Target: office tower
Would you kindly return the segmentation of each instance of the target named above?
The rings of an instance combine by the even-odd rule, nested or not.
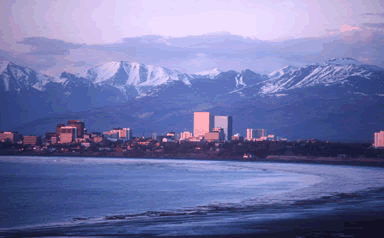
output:
[[[194,112],[194,132],[193,132],[195,137],[201,137],[206,135],[204,134],[211,132],[212,129],[214,125],[214,119],[213,115],[208,112]]]
[[[118,139],[127,140],[131,140],[132,138],[132,130],[129,128],[113,128],[115,129],[103,133],[104,135]]]
[[[77,138],[83,138],[84,134],[84,130],[85,126],[84,127],[84,122],[77,120],[68,120],[67,125],[69,126],[76,127],[77,129]]]
[[[384,147],[384,131],[379,131],[381,132],[374,133],[374,147],[376,148],[380,148]]]
[[[60,137],[59,135],[60,143],[70,143],[75,141],[77,137],[77,127],[69,126],[63,126],[65,127],[61,127],[60,132]]]
[[[255,138],[261,138],[265,136],[265,130],[263,129],[256,129],[254,130],[255,136]]]
[[[231,140],[232,136],[232,117],[230,116],[215,116],[214,119],[214,127],[217,128],[222,128],[224,132],[225,137],[225,141],[227,141]]]
[[[60,123],[58,125],[57,123],[56,130],[56,137],[59,138],[60,138],[61,128],[65,126],[64,124]]]

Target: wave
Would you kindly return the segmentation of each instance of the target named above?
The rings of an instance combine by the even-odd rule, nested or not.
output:
[[[6,237],[11,236],[40,236],[93,235],[98,234],[107,235],[114,231],[118,231],[121,227],[130,227],[131,231],[127,231],[123,234],[130,234],[133,228],[155,226],[182,223],[187,223],[193,221],[204,221],[213,220],[219,222],[221,218],[245,217],[249,216],[256,217],[261,217],[271,219],[278,214],[277,218],[288,217],[309,210],[313,211],[317,209],[336,207],[340,209],[343,205],[358,204],[361,206],[367,202],[374,201],[384,203],[384,187],[379,188],[371,188],[353,193],[338,193],[317,198],[292,201],[285,203],[262,203],[250,204],[245,202],[241,203],[228,203],[212,204],[190,208],[165,211],[149,211],[133,214],[119,214],[100,217],[73,217],[70,222],[57,223],[55,224],[6,229],[0,230],[0,236]],[[136,231],[141,234],[142,231]],[[261,222],[265,222],[264,218]]]

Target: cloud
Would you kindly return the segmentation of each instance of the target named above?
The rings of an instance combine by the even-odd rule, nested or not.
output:
[[[367,17],[375,16],[384,17],[384,13],[365,13],[360,15],[365,16],[369,16]]]
[[[384,23],[364,23],[364,26],[372,28],[379,28],[384,29]]]
[[[84,45],[66,42],[61,40],[45,38],[43,37],[28,37],[17,43],[32,46],[32,47],[31,51],[27,54],[38,55],[66,55],[70,53],[70,49],[74,49],[82,47]]]
[[[249,69],[264,73],[269,73],[285,65],[300,65],[321,62],[330,57],[351,57],[384,67],[383,57],[378,53],[384,47],[383,32],[363,27],[344,25],[339,29],[330,29],[328,35],[323,37],[294,39],[276,42],[255,40],[225,33],[210,34],[195,36],[167,38],[160,36],[150,36],[125,38],[119,42],[101,45],[101,44],[94,45],[76,44],[54,39],[38,37],[24,39],[21,43],[32,47],[30,52],[24,53],[0,52],[1,58],[16,60],[37,70],[43,71],[52,75],[59,74],[64,71],[75,73],[90,66],[111,61],[120,61],[137,62],[165,67],[187,73],[192,73],[214,68],[219,68],[223,70],[239,70]]]
[[[360,27],[356,26],[352,26],[345,24],[340,27],[340,32],[345,32],[357,30],[360,30]]]

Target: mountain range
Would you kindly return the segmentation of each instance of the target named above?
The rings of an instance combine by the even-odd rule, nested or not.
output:
[[[248,70],[223,72],[217,69],[192,74],[188,74],[162,67],[129,62],[110,62],[90,67],[85,70],[74,74],[65,72],[55,76],[46,75],[10,62],[1,62],[0,67],[0,98],[2,102],[0,108],[0,130],[16,130],[23,134],[43,134],[48,131],[54,131],[56,124],[71,119],[79,119],[84,121],[89,131],[101,131],[117,127],[131,127],[137,136],[148,135],[152,132],[163,133],[170,131],[180,132],[184,130],[193,131],[193,111],[209,111],[217,115],[232,115],[234,132],[244,135],[246,128],[264,128],[270,133],[293,140],[297,139],[314,138],[339,141],[372,141],[374,132],[384,128],[384,81],[384,69],[373,65],[368,65],[351,58],[335,58],[322,63],[298,67],[288,66],[266,75],[261,74]]]

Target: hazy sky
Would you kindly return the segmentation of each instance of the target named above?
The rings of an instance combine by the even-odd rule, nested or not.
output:
[[[371,31],[381,31],[384,27],[384,1],[350,0],[332,1],[322,0],[317,1],[312,0],[304,1],[262,0],[258,1],[242,0],[234,1],[220,0],[139,0],[108,0],[104,1],[96,0],[0,0],[0,47],[2,58],[22,58],[26,63],[38,60],[46,61],[51,59],[32,56],[31,51],[35,50],[36,45],[31,44],[29,38],[36,37],[62,41],[70,44],[54,46],[55,50],[63,46],[62,55],[56,53],[55,59],[61,67],[67,63],[88,62],[88,58],[106,54],[104,49],[87,50],[88,57],[81,58],[84,53],[84,45],[107,45],[124,43],[124,38],[137,37],[148,35],[159,35],[167,37],[180,37],[201,35],[216,32],[227,32],[231,34],[266,41],[278,41],[310,37],[320,37],[350,33],[359,31],[360,37],[372,36]],[[125,54],[119,58],[128,60],[137,58],[135,54],[131,55]],[[49,56],[46,49],[38,55]],[[199,61],[202,52],[195,52]],[[63,58],[66,51],[70,52]],[[276,61],[273,57],[268,60]],[[355,37],[349,41],[356,41]],[[82,48],[80,54],[78,48]]]
[[[233,34],[265,40],[272,40],[303,37],[314,37],[326,34],[329,29],[339,29],[343,25],[358,26],[366,22],[375,22],[372,16],[368,20],[364,13],[382,13],[384,5],[378,1],[356,0],[328,1],[324,0],[320,1],[287,1],[273,0],[255,1],[243,0],[237,1],[189,0],[141,0],[137,1],[121,0],[110,0],[106,1],[94,0],[60,0],[56,1],[44,0],[1,0],[1,35],[9,40],[21,40],[26,37],[48,37],[77,43],[98,44],[111,43],[119,41],[123,38],[147,35],[157,35],[178,37],[225,31]]]

